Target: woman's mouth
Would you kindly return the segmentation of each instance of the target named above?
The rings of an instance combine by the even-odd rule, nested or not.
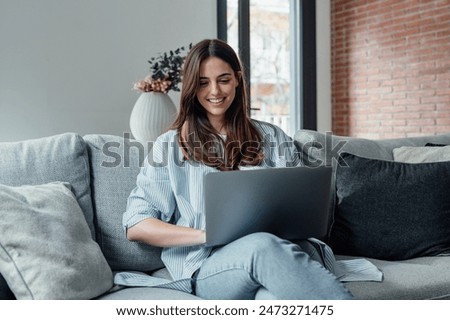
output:
[[[222,103],[225,99],[226,98],[209,98],[211,99],[207,99],[207,101],[213,104],[218,104]]]

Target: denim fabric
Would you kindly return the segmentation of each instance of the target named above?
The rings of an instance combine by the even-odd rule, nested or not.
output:
[[[196,295],[205,299],[254,299],[258,292],[265,291],[264,298],[270,298],[286,300],[307,299],[351,299],[353,295],[327,270],[318,261],[314,260],[297,245],[267,233],[255,233],[237,240],[225,246],[216,249],[202,265],[195,280]]]

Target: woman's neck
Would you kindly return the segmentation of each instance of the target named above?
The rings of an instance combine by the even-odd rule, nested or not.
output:
[[[211,125],[217,132],[217,133],[222,134],[226,134],[225,127],[225,123],[224,119],[211,119],[210,117],[209,121]]]

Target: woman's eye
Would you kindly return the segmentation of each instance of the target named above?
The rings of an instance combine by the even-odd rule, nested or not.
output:
[[[200,82],[200,86],[203,87],[207,86],[208,84],[208,82]]]
[[[231,80],[227,79],[222,79],[224,80],[220,80],[220,83],[224,83],[225,84],[229,82]]]

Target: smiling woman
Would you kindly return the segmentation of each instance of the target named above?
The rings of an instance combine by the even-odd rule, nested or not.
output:
[[[199,41],[191,50],[184,63],[180,110],[172,130],[160,136],[152,148],[152,158],[167,160],[165,166],[153,165],[151,161],[144,161],[144,166],[137,178],[137,185],[130,194],[123,222],[128,239],[164,248],[161,257],[171,276],[171,281],[133,273],[118,273],[115,280],[118,285],[155,286],[191,292],[204,299],[253,299],[261,292],[275,299],[350,299],[351,295],[329,270],[334,268],[328,263],[333,260],[332,252],[324,243],[312,238],[294,243],[268,233],[254,233],[231,242],[221,247],[214,248],[205,245],[206,235],[206,227],[203,179],[207,173],[217,171],[237,171],[242,169],[295,166],[301,165],[293,141],[278,126],[250,119],[245,79],[241,76],[242,66],[234,50],[225,42],[216,39]]]

